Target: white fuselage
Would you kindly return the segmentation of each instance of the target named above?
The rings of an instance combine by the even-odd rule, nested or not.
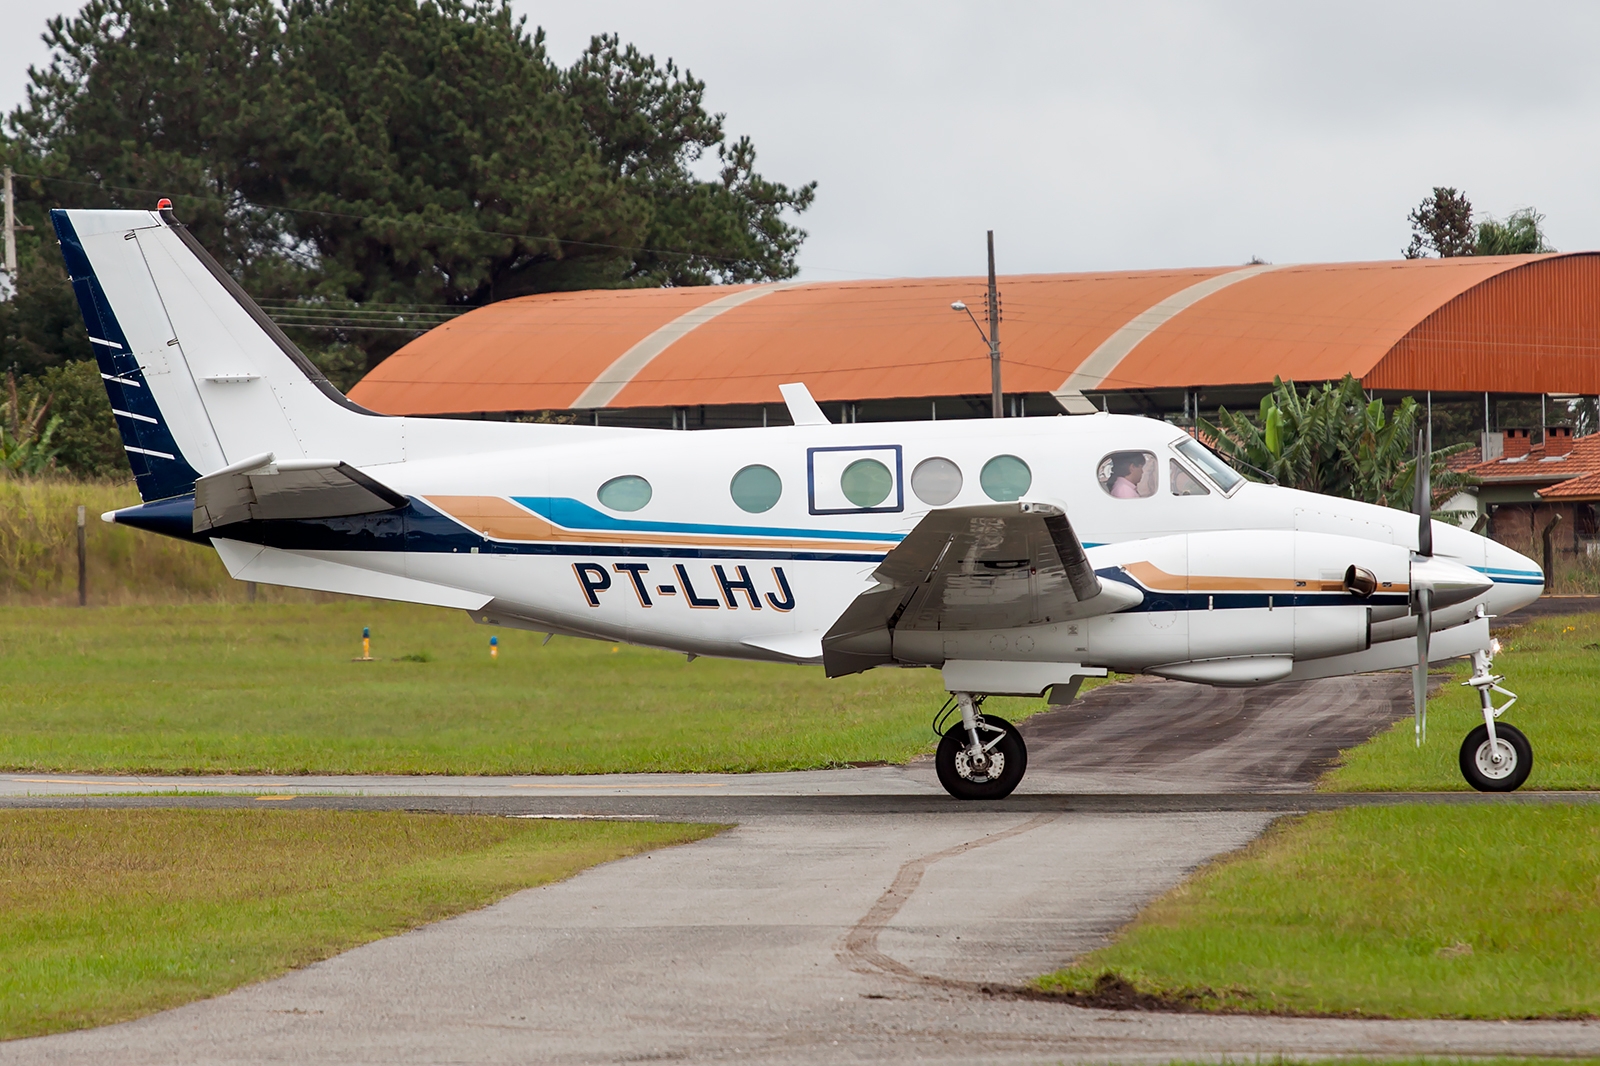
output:
[[[222,541],[217,544],[236,575],[294,583],[289,556],[360,568],[396,579],[395,598],[430,599],[423,589],[461,590],[464,600],[442,594],[430,601],[468,607],[482,620],[605,638],[696,654],[785,661],[816,661],[823,633],[872,582],[877,561],[932,508],[918,497],[912,474],[928,458],[948,459],[961,473],[961,489],[941,506],[990,503],[981,472],[999,455],[1021,459],[1031,476],[1020,498],[1063,507],[1096,569],[1121,568],[1140,582],[1146,601],[1139,610],[1006,631],[907,634],[895,651],[905,664],[939,665],[947,659],[1049,660],[1135,671],[1193,660],[1270,655],[1335,662],[1343,673],[1363,668],[1360,653],[1416,634],[1405,608],[1373,608],[1352,600],[1297,607],[1291,588],[1314,590],[1360,564],[1403,593],[1418,534],[1417,518],[1406,512],[1251,482],[1227,492],[1174,448],[1189,437],[1181,429],[1143,417],[1099,416],[974,421],[857,424],[682,432],[527,425],[536,446],[363,467],[369,474],[448,517],[435,524],[458,532],[456,539],[407,535],[406,550],[350,550],[342,544],[295,544],[282,551]],[[1538,596],[1543,576],[1532,561],[1486,538],[1435,522],[1435,551],[1493,579],[1483,596],[1435,615],[1435,631],[1465,623],[1481,605],[1490,615],[1511,610]],[[1113,497],[1099,476],[1104,459],[1121,451],[1154,456],[1156,485],[1148,497]],[[883,503],[862,509],[840,495],[839,470],[855,457],[877,458],[894,476]],[[777,502],[759,514],[740,509],[729,490],[736,472],[753,465],[769,467],[782,482]],[[598,495],[602,484],[627,475],[649,482],[649,503],[630,512],[608,508]],[[1173,485],[1186,474],[1204,492],[1176,496]],[[502,439],[525,427],[498,426]],[[421,422],[436,434],[448,424]]]

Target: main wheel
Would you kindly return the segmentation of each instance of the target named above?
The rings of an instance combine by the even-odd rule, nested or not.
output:
[[[1521,731],[1507,724],[1497,723],[1496,730],[1500,759],[1496,762],[1490,749],[1487,725],[1479,725],[1466,736],[1460,750],[1460,768],[1467,782],[1476,790],[1487,792],[1510,792],[1520,787],[1528,778],[1533,762],[1531,746]]]
[[[943,735],[936,751],[936,768],[941,785],[955,798],[965,800],[989,800],[1005,798],[1017,787],[1025,773],[1027,757],[1024,741],[1014,725],[994,715],[979,715],[977,731],[987,757],[984,765],[972,758],[967,733],[959,721]]]

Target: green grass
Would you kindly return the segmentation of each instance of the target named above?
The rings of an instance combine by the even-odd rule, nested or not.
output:
[[[937,670],[883,670],[829,681],[819,668],[716,660],[559,637],[542,647],[543,634],[477,627],[458,611],[345,600],[338,603],[7,609],[0,619],[0,768],[23,771],[500,774],[648,771],[773,771],[907,759],[932,748],[931,719],[945,697]],[[1014,721],[1046,706],[1042,700],[993,700],[991,708]],[[372,627],[374,662],[357,664],[362,626]],[[487,655],[491,632],[501,639],[498,662]]]
[[[22,481],[0,476],[0,604],[77,604],[76,508],[85,505],[88,591],[91,604],[243,601],[247,593],[243,584],[232,580],[211,548],[99,521],[102,512],[138,504],[139,495],[132,481],[79,481],[61,478],[44,478]],[[328,597],[299,590],[272,590],[267,595],[276,601],[308,601]]]
[[[1534,767],[1525,789],[1600,789],[1600,613],[1539,619],[1499,634],[1505,648],[1495,661],[1494,671],[1506,675],[1505,687],[1519,694],[1519,702],[1501,719],[1524,731],[1533,747]],[[1428,704],[1428,740],[1420,750],[1415,746],[1412,720],[1408,717],[1374,739],[1342,754],[1340,764],[1321,779],[1321,788],[1340,791],[1468,790],[1457,763],[1460,743],[1469,730],[1482,723],[1475,692],[1458,684],[1471,673],[1468,664],[1455,665],[1451,679]]]
[[[1223,1059],[1222,1063],[1247,1064],[1251,1066],[1600,1066],[1600,1058],[1568,1058],[1489,1056],[1464,1058],[1460,1057],[1415,1057],[1381,1058],[1365,1056],[1320,1058],[1308,1060],[1279,1056]],[[1168,1063],[1164,1066],[1218,1066],[1217,1060],[1181,1060]]]
[[[1112,973],[1142,992],[1202,1009],[1422,1017],[1505,1018],[1593,1016],[1600,1010],[1600,809],[1586,806],[1515,806],[1451,807],[1407,805],[1390,808],[1349,809],[1281,822],[1242,853],[1208,866],[1150,907],[1110,945],[1037,982],[1042,991],[1083,995]]]
[[[0,1040],[118,1022],[264,979],[370,941],[493,902],[516,890],[567,877],[591,865],[660,846],[701,839],[717,827],[640,823],[532,821],[483,817],[318,811],[82,810],[78,811],[0,810]]]

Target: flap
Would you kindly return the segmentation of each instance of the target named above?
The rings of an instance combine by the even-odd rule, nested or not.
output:
[[[824,660],[832,677],[893,661],[891,633],[898,630],[979,630],[1016,628],[1118,611],[1139,601],[1136,591],[1103,587],[1063,510],[1050,504],[1021,502],[930,511],[898,546],[889,552],[873,575],[878,584],[857,598],[824,637]]]
[[[392,510],[405,505],[408,499],[345,462],[330,460],[300,460],[280,463],[269,453],[236,464],[196,480],[193,531],[198,532],[250,520],[286,520],[348,516]]]

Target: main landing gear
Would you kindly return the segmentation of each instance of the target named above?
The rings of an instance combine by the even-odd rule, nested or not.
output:
[[[944,732],[936,751],[936,769],[941,784],[954,798],[966,800],[1000,799],[1010,794],[1020,782],[1026,770],[1027,754],[1024,742],[1016,727],[999,716],[981,714],[982,696],[975,697],[969,693],[955,693],[953,697],[962,719]]]
[[[1476,727],[1466,736],[1460,749],[1459,764],[1465,780],[1476,790],[1487,792],[1510,792],[1520,787],[1528,778],[1533,762],[1531,746],[1522,732],[1511,725],[1497,723],[1498,718],[1518,700],[1516,695],[1500,686],[1503,676],[1489,673],[1492,660],[1490,651],[1477,651],[1472,654],[1473,674],[1463,685],[1477,689],[1485,724]],[[1493,692],[1510,698],[1497,709],[1493,703]]]

